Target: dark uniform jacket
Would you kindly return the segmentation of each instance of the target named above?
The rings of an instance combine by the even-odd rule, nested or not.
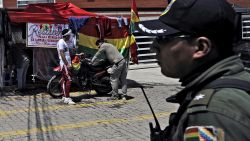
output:
[[[205,90],[205,86],[213,81],[218,78],[232,78],[250,81],[250,74],[244,70],[244,66],[238,56],[232,56],[221,61],[211,67],[196,78],[188,84],[186,86],[182,91],[175,95],[167,99],[168,102],[173,102],[178,103],[181,105],[177,113],[173,113],[170,117],[170,121],[169,122],[170,126],[165,129],[165,137],[169,141],[180,141],[184,140],[188,141],[195,140],[201,140],[204,136],[204,139],[211,140],[213,139],[229,141],[250,141],[250,95],[246,91],[234,88],[206,89]],[[212,80],[210,82],[207,80]]]

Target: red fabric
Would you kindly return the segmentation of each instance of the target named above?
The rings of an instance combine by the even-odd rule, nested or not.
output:
[[[71,81],[71,74],[66,66],[64,65],[62,69],[62,72],[61,85],[62,92],[65,98],[66,96],[67,98],[70,97],[70,93],[71,83],[72,79]]]
[[[104,39],[105,37],[110,36],[112,32],[111,29],[111,21],[112,23],[111,19],[104,17],[100,18],[98,18],[97,23],[97,28],[99,33],[99,37],[100,39]]]
[[[135,0],[133,0],[131,6],[131,12],[133,10],[136,15],[138,18],[139,20],[139,17],[136,4]],[[131,16],[131,18],[132,18],[132,17]]]
[[[133,63],[138,64],[138,56],[137,58],[138,54],[137,49],[138,48],[136,42],[135,42],[131,45],[130,46],[131,60]]]
[[[9,10],[8,13],[11,22],[18,23],[25,23],[29,22],[36,23],[63,23],[68,23],[68,18],[72,16],[78,17],[79,16],[98,16],[98,15],[94,13],[88,12],[76,6],[71,3],[67,2],[63,3],[49,3],[33,4],[29,4],[26,9],[22,10],[24,11],[13,10]]]
[[[133,0],[131,6],[131,15],[130,30],[131,34],[133,34],[135,29],[134,24],[135,22],[139,22],[139,17],[136,4],[135,0]],[[138,54],[137,49],[138,47],[136,43],[133,43],[130,47],[131,57],[131,61],[134,63],[138,64],[138,56],[137,58]],[[134,15],[135,13],[136,15],[136,16]]]
[[[73,57],[70,58],[73,58],[72,63],[80,63],[80,59],[77,55]]]
[[[80,29],[79,33],[85,34],[85,35],[89,36],[93,36],[97,38],[100,38],[101,35],[100,31],[102,31],[102,30],[99,24],[98,23],[99,18],[90,18],[84,27]],[[111,19],[111,23],[110,24],[112,25],[111,32],[113,34],[108,34],[108,35],[106,34],[105,38],[109,39],[126,38],[128,35],[129,37],[128,32],[128,28],[126,26],[122,26],[121,28],[118,27],[118,23],[116,19]],[[128,22],[130,22],[130,19],[128,19]]]

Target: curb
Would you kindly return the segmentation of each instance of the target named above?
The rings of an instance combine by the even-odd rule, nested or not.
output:
[[[129,65],[129,70],[145,69],[152,68],[159,68],[159,65],[156,63],[150,63],[148,64],[140,64],[136,65],[138,64]]]

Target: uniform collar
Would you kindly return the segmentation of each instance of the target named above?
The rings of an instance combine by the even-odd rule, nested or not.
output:
[[[202,69],[196,73],[195,73],[191,76],[181,80],[183,86],[185,86],[185,88],[181,91],[179,92],[175,95],[171,96],[166,99],[167,102],[176,103],[182,103],[185,99],[186,98],[192,98],[192,94],[191,94],[188,96],[187,96],[189,92],[195,93],[193,92],[198,91],[200,90],[196,88],[198,88],[202,89],[205,85],[218,78],[222,76],[235,74],[244,70],[244,67],[239,57],[240,56],[231,56],[217,63],[212,66],[202,73],[201,74],[202,70],[206,70],[204,69]]]

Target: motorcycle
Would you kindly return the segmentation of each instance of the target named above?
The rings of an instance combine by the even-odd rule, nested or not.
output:
[[[83,91],[88,91],[95,90],[98,95],[106,94],[110,92],[112,89],[110,81],[110,75],[107,71],[108,67],[109,69],[110,64],[107,60],[100,61],[98,64],[92,65],[90,59],[86,58],[83,56],[77,56],[75,57],[79,57],[80,63],[80,68],[77,72],[73,72],[72,79],[72,85],[74,84]],[[59,72],[61,71],[60,66],[53,68],[54,73],[56,74],[52,76],[47,85],[47,92],[54,98],[59,98],[63,96],[61,92],[61,87],[60,83],[62,74]]]

